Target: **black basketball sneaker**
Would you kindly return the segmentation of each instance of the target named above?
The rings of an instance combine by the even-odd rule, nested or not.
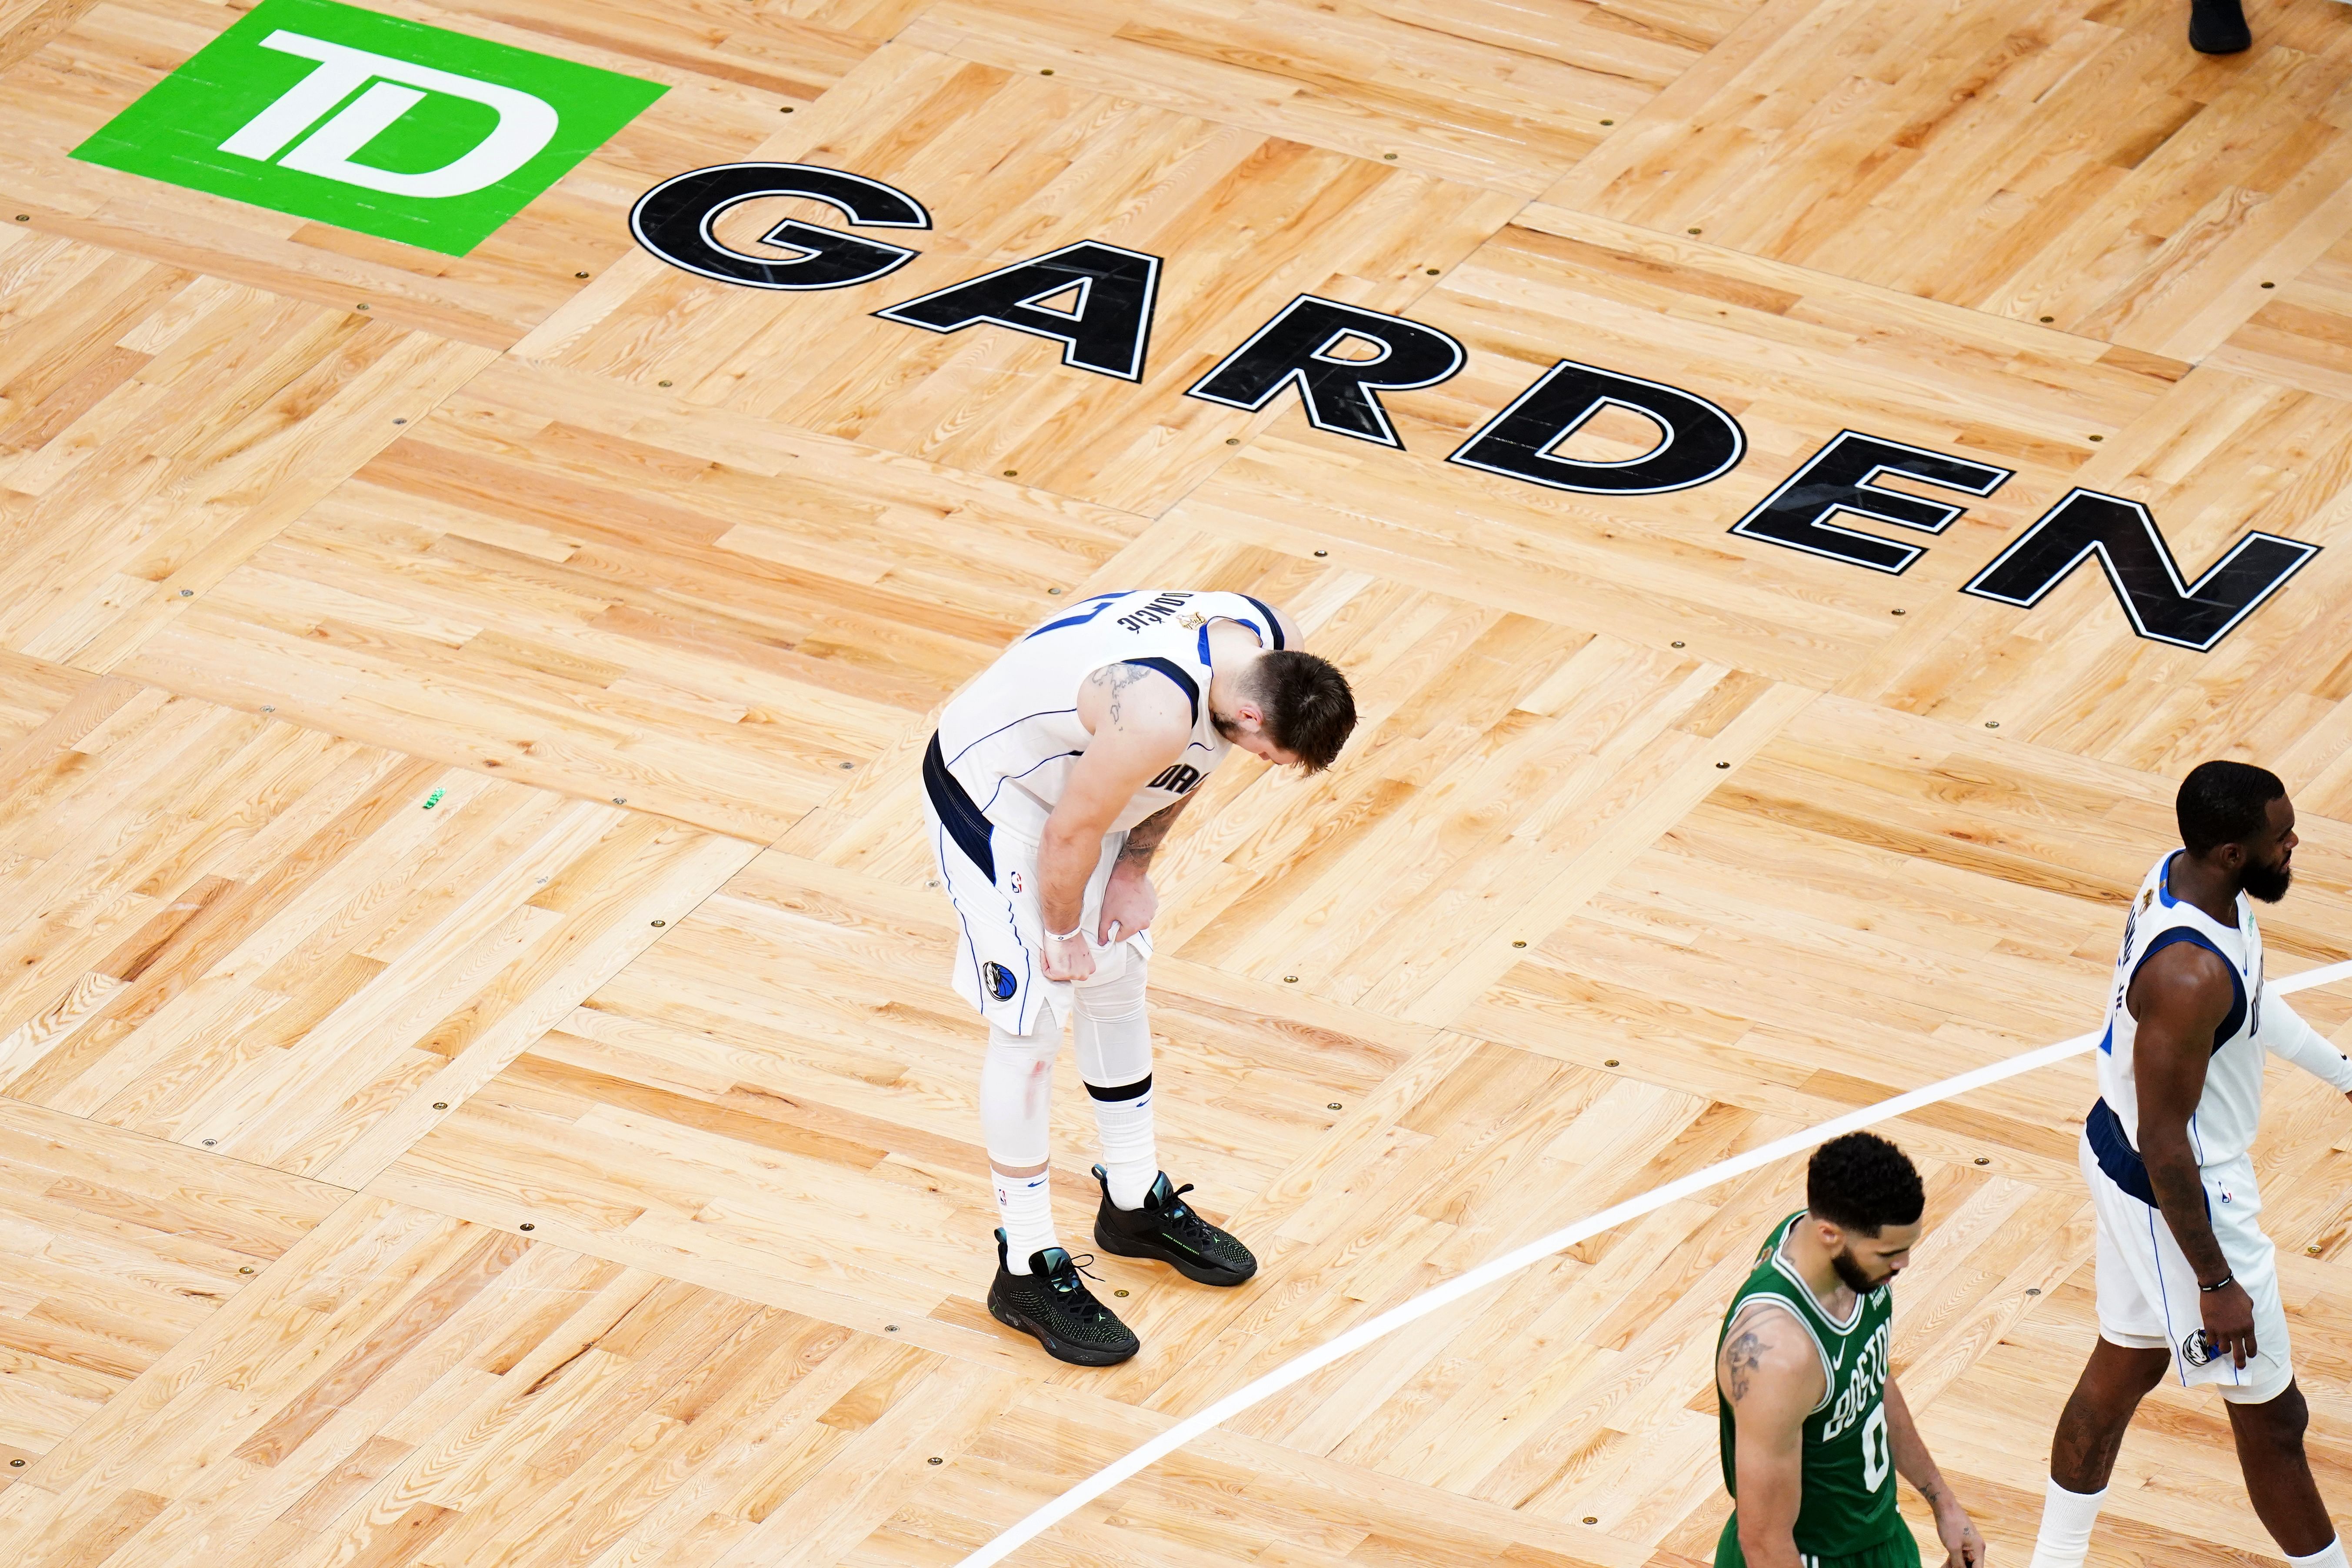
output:
[[[2193,0],[2189,33],[2192,48],[2210,56],[2243,52],[2251,47],[2252,36],[2242,12],[2241,0]]]
[[[1035,1337],[1049,1354],[1064,1362],[1085,1366],[1109,1366],[1133,1357],[1140,1348],[1139,1339],[1107,1308],[1095,1299],[1082,1279],[1080,1267],[1063,1247],[1049,1247],[1032,1255],[1030,1274],[1013,1275],[1006,1268],[1006,1233],[996,1230],[1000,1264],[987,1299],[988,1310],[998,1321]]]
[[[1202,1218],[1181,1196],[1192,1186],[1173,1187],[1164,1171],[1157,1175],[1139,1209],[1121,1210],[1109,1200],[1107,1173],[1097,1164],[1092,1171],[1104,1191],[1095,1226],[1095,1238],[1102,1250],[1123,1257],[1165,1261],[1193,1281],[1222,1287],[1238,1286],[1254,1276],[1258,1265],[1251,1251],[1235,1237]]]

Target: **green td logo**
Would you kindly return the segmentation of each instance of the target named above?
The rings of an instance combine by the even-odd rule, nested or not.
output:
[[[655,83],[325,0],[265,0],[72,152],[74,158],[450,254],[465,254],[667,90]]]

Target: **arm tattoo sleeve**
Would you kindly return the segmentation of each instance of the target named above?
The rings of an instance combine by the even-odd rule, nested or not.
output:
[[[1129,829],[1118,857],[1121,861],[1132,863],[1139,870],[1148,868],[1154,854],[1171,829],[1177,817],[1190,800],[1188,796],[1154,814]]]
[[[1754,1373],[1760,1367],[1764,1350],[1763,1340],[1751,1328],[1736,1337],[1726,1350],[1725,1360],[1730,1384],[1730,1401],[1735,1404],[1744,1399],[1748,1391]]]
[[[1156,672],[1132,664],[1118,664],[1099,669],[1089,679],[1107,687],[1109,696],[1107,718],[1111,724],[1118,725],[1122,721],[1122,697],[1126,689],[1140,681],[1154,678]]]

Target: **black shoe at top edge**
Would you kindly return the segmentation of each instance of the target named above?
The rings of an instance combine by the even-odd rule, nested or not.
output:
[[[2208,55],[2227,55],[2250,49],[2252,37],[2242,13],[2241,0],[2193,0],[2188,37],[2193,49]]]

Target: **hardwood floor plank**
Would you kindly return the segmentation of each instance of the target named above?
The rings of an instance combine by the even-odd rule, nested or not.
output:
[[[69,151],[242,15],[185,0],[0,0],[0,879],[17,917],[0,931],[0,1562],[53,1568],[942,1568],[1182,1416],[1502,1252],[1809,1127],[2095,1026],[2126,900],[2174,834],[2179,775],[2212,755],[2273,766],[2298,805],[2297,886],[2262,918],[2275,974],[2352,960],[2352,620],[2342,615],[2352,478],[2350,10],[2326,0],[2252,0],[2252,51],[2195,55],[2176,0],[367,0],[382,15],[661,84],[664,94],[462,257],[72,160]],[[1013,641],[1093,593],[1177,584],[1276,603],[1353,684],[1360,723],[1335,767],[1308,777],[1236,755],[1159,853],[1150,997],[1159,1159],[1262,1263],[1233,1291],[1115,1256],[1087,1266],[1144,1350],[1115,1369],[1059,1363],[989,1312],[994,1202],[977,1100],[985,1030],[946,984],[958,927],[923,835],[920,763],[942,705]],[[1702,1568],[1724,1518],[1710,1364],[1718,1314],[1762,1236],[1802,1200],[1801,1156],[1688,1192],[1288,1385],[1049,1530],[1021,1559],[1076,1568]],[[2078,1141],[2095,1076],[2082,1055],[1883,1122],[1923,1173],[1929,1227],[1899,1288],[1894,1358],[1934,1452],[2004,1562],[2029,1552],[2056,1413],[2096,1330]],[[2280,1069],[2258,1165],[2324,1490],[2352,1480],[2352,1158],[2340,1095]],[[930,226],[891,229],[817,200],[761,196],[709,218],[714,243],[790,263],[789,221],[911,252],[902,268],[837,288],[751,288],[663,262],[628,223],[645,191],[698,167],[807,164],[903,190]],[[2197,1568],[2271,1550],[2229,1485],[2222,1414],[2176,1389],[2152,1395],[2125,1450],[2091,1558],[2101,1568]],[[1155,262],[1130,378],[997,319],[931,332],[878,312],[1086,241]],[[1360,312],[1251,410],[1187,394],[1303,295]],[[1048,1116],[1056,1233],[1087,1249],[1097,1201],[1094,1104],[1065,1071]],[[2089,495],[2108,531],[1992,599],[1988,567]],[[472,109],[436,88],[352,157],[395,174]],[[2273,592],[2213,567],[2253,533],[2318,549]],[[1377,380],[1415,331],[1461,363],[1409,388]],[[2315,1028],[2352,1040],[2351,984],[2297,997]],[[1584,414],[1530,395],[1553,374],[1595,377]],[[1368,374],[1386,440],[1332,416]],[[1084,321],[1106,300],[1064,289],[1019,308]],[[1843,437],[1883,443],[1864,469],[1814,465]]]

